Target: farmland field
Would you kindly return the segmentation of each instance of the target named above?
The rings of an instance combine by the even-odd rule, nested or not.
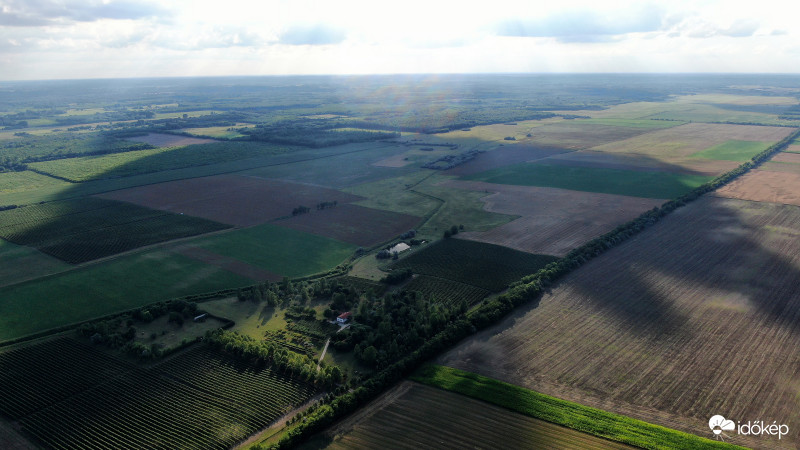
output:
[[[525,139],[525,143],[542,146],[551,146],[574,150],[583,149],[627,139],[636,139],[633,137],[647,132],[649,128],[635,127],[625,127],[614,125],[608,125],[588,123],[583,123],[579,120],[547,125],[532,129],[532,137]]]
[[[219,175],[208,177],[194,178],[137,187],[100,194],[99,197],[129,202],[151,208],[200,217],[237,226],[250,226],[260,224],[281,217],[290,216],[293,209],[302,204],[312,208],[318,203],[336,201],[340,204],[361,200],[361,197],[318,186],[237,175]]]
[[[445,186],[488,193],[483,199],[487,211],[504,214],[515,214],[522,217],[487,231],[479,232],[468,231],[458,234],[460,238],[500,245],[527,252],[563,256],[571,250],[654,207],[661,205],[662,200],[566,190],[546,187],[516,186],[454,180],[446,182]]]
[[[45,253],[70,263],[80,263],[123,252],[147,245],[224,229],[228,226],[203,219],[163,212],[116,201],[87,198],[22,207],[0,212],[0,218],[3,224],[0,228],[0,237],[17,244],[31,246]]]
[[[710,176],[651,171],[629,170],[606,168],[569,166],[543,163],[523,163],[466,176],[462,179],[509,185],[551,187],[581,191],[660,199],[675,198],[712,179]]]
[[[210,237],[193,240],[188,246],[201,248],[223,256],[233,258],[279,275],[291,277],[300,277],[329,270],[341,263],[355,251],[357,246],[336,240],[270,224],[263,224]]]
[[[401,259],[392,266],[397,269],[410,268],[414,273],[440,277],[492,291],[500,291],[512,282],[536,271],[557,258],[551,256],[531,254],[495,245],[461,239],[451,238],[424,247]]]
[[[446,175],[455,175],[457,176],[473,174],[496,168],[508,166],[517,163],[541,159],[550,156],[570,152],[570,150],[552,147],[541,147],[520,143],[513,145],[505,146],[480,154],[472,160],[466,162],[446,171]]]
[[[292,151],[294,147],[251,142],[220,142],[215,143],[134,151],[100,156],[88,156],[32,163],[29,165],[33,170],[74,182],[82,182],[110,178],[126,177],[134,175],[217,163],[283,153]]]
[[[716,191],[714,195],[722,197],[756,201],[788,204],[800,206],[800,173],[796,173],[776,171],[753,170]]]
[[[749,141],[762,143],[779,141],[795,130],[791,128],[741,125],[690,123],[667,129],[652,131],[626,139],[592,147],[591,150],[608,152],[641,154],[659,158],[686,157],[733,140],[738,141]]]
[[[502,443],[503,448],[623,449],[630,447],[526,416],[509,410],[461,395],[416,383],[404,382],[397,388],[364,409],[329,432],[337,437],[325,448],[338,449],[367,449],[384,448],[413,449],[437,447],[452,448],[495,448]]]
[[[33,172],[29,171],[23,171],[21,172],[0,172],[0,193],[10,193],[30,190],[48,187],[50,188],[57,187],[65,187],[70,185],[66,182]]]
[[[310,212],[274,222],[275,225],[314,234],[364,247],[369,247],[391,239],[418,226],[422,218],[414,216],[349,204],[343,205]]]
[[[202,348],[195,348],[151,369],[143,369],[125,366],[93,349],[81,349],[81,345],[72,344],[65,346],[66,339],[17,351],[12,378],[36,376],[40,383],[26,384],[30,389],[11,395],[24,407],[14,409],[10,416],[18,419],[23,431],[40,443],[52,448],[136,447],[203,448],[228,448],[315,394],[314,388],[267,369],[252,369]],[[70,367],[54,370],[60,363],[63,367],[65,359],[70,359]],[[56,357],[54,361],[42,358],[44,351]],[[67,378],[62,377],[63,372],[70,372]]]
[[[468,305],[475,304],[489,294],[489,291],[478,287],[442,278],[423,275],[417,275],[409,282],[403,286],[403,289],[410,291],[418,291],[426,298],[432,298],[438,303],[443,304],[449,307],[458,307],[463,300]]]
[[[70,267],[68,264],[42,253],[32,248],[24,246],[20,246],[4,240],[0,239],[0,261],[2,261],[2,265],[0,265],[0,286],[11,284],[65,270]]]
[[[640,171],[657,171],[681,174],[716,176],[736,168],[740,163],[733,161],[689,157],[683,158],[659,158],[643,155],[582,150],[563,154],[554,155],[538,162],[553,165],[563,165],[575,167],[605,168]]]
[[[440,358],[442,364],[474,372],[533,389],[543,393],[703,436],[708,430],[708,416],[722,413],[737,418],[764,418],[800,427],[800,411],[796,407],[799,356],[794,348],[800,330],[796,319],[800,313],[800,286],[795,281],[799,275],[800,207],[704,197],[677,211],[645,231],[573,272],[537,302],[463,343]],[[774,447],[796,448],[799,441],[795,435],[767,442],[739,436],[732,442],[761,448]]]
[[[754,156],[762,151],[766,150],[773,142],[744,141],[740,140],[731,140],[694,154],[691,156],[697,158],[732,161],[743,162],[749,160]]]
[[[155,250],[120,257],[114,260],[61,273],[52,276],[0,288],[0,341],[11,339],[82,321],[175,297],[253,284],[253,280],[183,256],[159,250]]]
[[[160,133],[149,133],[146,135],[126,138],[127,140],[146,143],[153,146],[162,148],[167,147],[179,147],[196,144],[205,144],[215,142],[211,139],[203,139],[177,135]]]

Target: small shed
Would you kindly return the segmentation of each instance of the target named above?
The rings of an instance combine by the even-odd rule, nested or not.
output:
[[[337,317],[337,322],[343,324],[348,322],[352,314],[351,312],[344,312]]]

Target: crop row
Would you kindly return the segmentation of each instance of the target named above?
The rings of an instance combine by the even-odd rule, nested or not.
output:
[[[439,277],[493,291],[500,291],[513,282],[528,274],[532,274],[558,258],[552,256],[531,254],[496,245],[460,239],[450,238],[431,245],[404,258],[394,264],[394,268],[410,268],[414,273]]]
[[[203,219],[164,212],[116,201],[96,199],[83,199],[79,201],[65,201],[31,206],[0,212],[0,237],[20,245],[28,245],[62,260],[72,263],[79,263],[111,255],[154,243],[220,230],[229,226]]]
[[[317,392],[313,387],[268,368],[255,368],[215,353],[206,347],[197,347],[150,369],[135,368],[73,340],[65,338],[0,354],[0,386],[5,414],[19,421],[23,431],[45,447],[58,449],[147,448],[195,448],[200,449],[229,448],[305,401]]]
[[[467,305],[471,305],[479,301],[489,294],[488,290],[462,283],[437,277],[423,275],[419,275],[404,286],[405,290],[421,292],[424,297],[451,308],[459,306],[463,300]]]
[[[91,387],[110,377],[121,373],[127,369],[125,365],[106,355],[68,338],[63,338],[57,340],[0,353],[0,413],[12,419],[17,419],[35,411],[53,404]]]

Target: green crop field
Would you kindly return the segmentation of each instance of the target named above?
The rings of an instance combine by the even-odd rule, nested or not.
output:
[[[489,294],[489,291],[478,287],[442,278],[423,275],[418,275],[403,287],[403,289],[422,293],[425,298],[432,298],[438,303],[444,304],[449,307],[457,307],[463,300],[468,305],[475,304]]]
[[[699,158],[719,160],[724,160],[740,162],[748,161],[754,156],[767,148],[773,144],[773,142],[759,142],[751,141],[731,140],[694,154],[692,157]]]
[[[43,188],[62,188],[70,185],[69,183],[30,171],[22,171],[20,172],[0,172],[0,194],[20,192]]]
[[[357,247],[344,242],[270,224],[264,224],[211,237],[195,240],[191,244],[224,256],[231,257],[280,275],[291,277],[298,277],[326,271],[331,269],[353,254]]]
[[[75,182],[82,182],[99,179],[124,177],[146,173],[219,163],[228,161],[289,152],[295,148],[289,146],[250,142],[222,142],[181,147],[172,147],[135,151],[99,156],[87,156],[32,163],[28,166],[36,171]]]
[[[248,367],[203,348],[196,348],[151,369],[133,368],[83,344],[66,339],[63,339],[0,354],[1,384],[0,412],[19,421],[21,428],[38,442],[50,448],[229,448],[314,395],[315,388],[269,369]]]
[[[434,243],[407,256],[393,264],[393,268],[409,268],[415,273],[444,278],[491,291],[499,291],[505,288],[508,284],[536,271],[559,258],[547,255],[537,255],[514,250],[496,245],[453,238]]]
[[[564,165],[553,165],[533,163],[523,163],[462,177],[466,179],[502,184],[532,186],[551,187],[582,191],[634,196],[638,197],[668,199],[677,197],[714,178],[709,176],[693,175],[654,171],[638,171],[606,168],[572,167]]]
[[[517,386],[472,373],[442,366],[425,365],[411,377],[412,380],[479,399],[527,415],[591,434],[642,448],[663,449],[690,448],[694,449],[741,448],[736,446],[700,437],[627,417],[559,399]]]
[[[159,301],[181,296],[253,284],[252,280],[183,256],[161,251],[150,251],[144,253],[129,255],[98,265],[94,265],[23,283],[0,288],[0,342],[137,307]]]
[[[430,171],[422,170],[411,174],[357,185],[342,190],[349,193],[366,197],[366,200],[356,202],[357,205],[422,217],[437,208],[441,202],[435,199],[409,190],[410,187],[415,185],[430,175]]]
[[[25,280],[65,270],[71,267],[66,263],[44,254],[35,249],[29,247],[17,245],[7,241],[0,239],[0,286],[16,283]]]
[[[44,253],[70,263],[79,263],[119,253],[147,245],[224,229],[230,227],[209,220],[149,209],[127,203],[95,198],[78,199],[27,206],[0,212],[0,237],[17,244],[35,247]]]

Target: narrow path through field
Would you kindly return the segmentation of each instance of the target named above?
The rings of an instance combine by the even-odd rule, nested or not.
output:
[[[320,365],[325,356],[326,353],[330,342],[330,337],[326,342],[320,357],[318,361],[317,368],[317,372],[321,371],[320,370]]]

